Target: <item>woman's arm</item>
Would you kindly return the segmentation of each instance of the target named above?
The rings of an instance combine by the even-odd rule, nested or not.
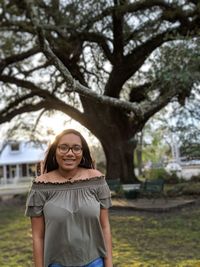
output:
[[[43,215],[38,217],[32,217],[31,220],[32,231],[33,247],[33,255],[34,259],[35,267],[44,267],[44,234],[45,230],[44,219]]]
[[[107,251],[107,255],[104,260],[105,266],[106,267],[113,267],[112,260],[112,242],[111,231],[110,227],[109,218],[108,209],[103,209],[103,207],[100,211],[100,221],[103,232],[105,242]]]

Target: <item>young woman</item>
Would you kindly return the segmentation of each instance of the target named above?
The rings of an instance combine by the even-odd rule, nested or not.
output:
[[[48,150],[44,163],[43,173],[34,180],[27,199],[26,215],[31,217],[33,248],[35,267],[72,267],[76,266],[93,267],[112,267],[112,253],[111,234],[109,222],[108,209],[111,205],[110,191],[103,175],[99,171],[94,168],[87,142],[79,132],[72,129],[68,129],[59,134]]]

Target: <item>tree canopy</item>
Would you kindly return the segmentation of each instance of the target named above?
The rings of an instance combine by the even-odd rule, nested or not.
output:
[[[190,96],[192,89],[197,88],[199,81],[199,56],[200,8],[197,0],[140,0],[136,1],[126,0],[83,0],[39,0],[35,1],[27,0],[7,0],[0,3],[0,25],[1,49],[0,74],[1,92],[0,123],[6,122],[18,115],[39,110],[43,113],[49,110],[58,110],[78,121],[92,132],[100,141],[104,149],[107,161],[107,173],[110,178],[120,178],[125,182],[133,179],[133,151],[136,145],[134,135],[141,130],[149,119],[171,101],[177,99],[183,106],[186,98]]]

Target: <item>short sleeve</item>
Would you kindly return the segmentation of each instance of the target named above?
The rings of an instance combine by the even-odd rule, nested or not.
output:
[[[43,207],[46,200],[46,198],[45,193],[39,190],[37,190],[31,189],[29,193],[27,198],[26,205],[25,216],[32,217],[37,217],[43,215]]]
[[[105,208],[107,209],[111,207],[112,206],[111,197],[111,193],[107,183],[106,184],[106,180],[105,183],[103,185],[99,186],[98,191],[98,198],[100,202],[100,206],[101,208]]]

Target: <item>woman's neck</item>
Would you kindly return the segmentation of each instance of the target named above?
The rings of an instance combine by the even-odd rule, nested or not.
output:
[[[76,178],[76,177],[78,173],[78,168],[75,169],[71,170],[69,170],[57,169],[58,174],[63,178],[67,180],[70,180]]]

